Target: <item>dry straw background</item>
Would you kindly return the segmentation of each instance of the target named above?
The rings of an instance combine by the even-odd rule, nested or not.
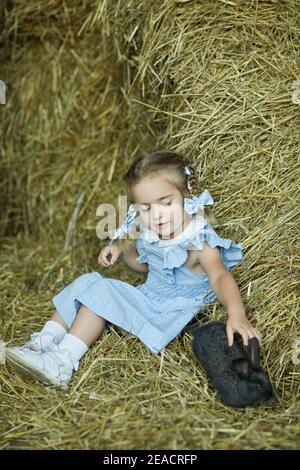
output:
[[[212,194],[219,225],[216,229],[222,236],[245,244],[245,262],[233,271],[246,306],[248,318],[263,334],[263,365],[270,375],[276,394],[276,400],[264,407],[235,410],[223,405],[208,385],[206,377],[192,357],[189,330],[168,345],[161,358],[153,356],[138,338],[109,327],[84,357],[67,394],[17,375],[5,364],[1,364],[0,448],[8,449],[297,449],[300,441],[299,406],[300,365],[292,342],[300,338],[299,311],[299,240],[300,92],[294,84],[300,77],[300,2],[296,0],[263,1],[88,0],[84,1],[42,0],[1,2],[1,77],[7,84],[7,104],[1,106],[1,222],[0,229],[1,251],[1,339],[9,345],[22,344],[49,319],[54,308],[50,298],[81,273],[95,271],[136,285],[144,281],[146,275],[132,271],[119,262],[110,272],[97,264],[98,251],[108,243],[96,237],[96,208],[103,202],[117,205],[119,193],[126,194],[120,178],[137,155],[157,148],[169,148],[182,152],[193,161],[199,180]],[[208,318],[226,320],[226,310],[219,300],[207,307]]]

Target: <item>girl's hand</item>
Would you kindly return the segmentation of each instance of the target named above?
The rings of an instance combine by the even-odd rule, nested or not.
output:
[[[122,253],[122,249],[117,244],[113,244],[113,245],[102,248],[98,257],[98,263],[105,267],[111,267],[119,257]],[[110,260],[108,258],[111,256]]]
[[[256,336],[260,344],[262,347],[262,337],[259,331],[253,327],[245,315],[240,317],[229,317],[226,324],[226,329],[229,347],[231,347],[233,343],[234,336],[234,332],[238,332],[242,336],[244,345],[247,346],[248,344],[248,340]]]

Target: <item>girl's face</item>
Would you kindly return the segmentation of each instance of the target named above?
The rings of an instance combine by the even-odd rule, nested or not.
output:
[[[180,234],[186,227],[188,223],[192,220],[192,216],[184,211],[184,201],[182,196],[178,189],[163,178],[163,175],[153,178],[144,177],[141,181],[132,187],[132,195],[135,205],[135,209],[139,212],[141,219],[146,226],[158,234],[159,238],[164,239],[173,238]]]

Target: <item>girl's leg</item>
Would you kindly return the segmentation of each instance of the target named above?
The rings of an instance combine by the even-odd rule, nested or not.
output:
[[[68,327],[64,320],[57,310],[54,310],[54,312],[50,320],[58,323],[65,328],[65,329],[67,332],[69,328]]]
[[[68,333],[79,338],[82,341],[89,347],[97,340],[104,329],[106,322],[106,320],[101,317],[90,310],[82,304],[80,307]]]
[[[35,338],[35,342],[37,342],[38,349],[44,350],[51,349],[51,341],[54,341],[55,344],[58,344],[63,338],[68,331],[68,327],[63,318],[56,309],[50,319],[44,325],[41,331],[37,333],[37,337]]]
[[[91,311],[82,304],[79,309],[68,333],[64,329],[59,313],[55,312],[49,322],[51,327],[60,329],[65,331],[63,337],[56,347],[42,353],[37,353],[25,348],[9,348],[6,352],[6,357],[10,363],[22,373],[28,375],[33,376],[49,384],[54,384],[66,388],[72,377],[74,370],[78,370],[80,360],[87,351],[90,345],[99,337],[105,326],[106,320]]]
[[[62,326],[68,333],[78,337],[83,341],[89,346],[97,340],[104,328],[106,323],[106,320],[96,314],[83,305],[81,305],[73,322],[70,329],[69,328],[60,313],[55,309],[50,319],[51,322],[55,322]],[[50,331],[49,328],[52,325],[47,326],[47,331]]]
[[[70,327],[69,332],[65,334],[59,343],[58,347],[60,351],[67,350],[76,362],[77,363],[88,350],[88,349],[98,338],[104,329],[106,322],[103,318],[94,313],[82,304],[79,309],[73,322]]]
[[[79,309],[74,320],[69,329],[63,318],[56,309],[48,322],[46,322],[40,333],[44,333],[51,334],[56,344],[63,342],[61,346],[69,346],[68,339],[73,339],[72,346],[74,342],[74,336],[80,340],[88,347],[96,341],[104,329],[106,322],[103,318],[94,313],[82,304]]]

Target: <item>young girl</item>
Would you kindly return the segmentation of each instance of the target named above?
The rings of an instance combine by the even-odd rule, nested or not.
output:
[[[238,332],[242,337],[245,345],[255,335],[261,344],[261,333],[248,322],[237,284],[230,272],[234,266],[243,263],[242,245],[218,236],[212,226],[216,221],[211,209],[203,207],[214,203],[209,191],[205,190],[197,196],[192,194],[197,188],[194,169],[183,156],[173,151],[157,151],[137,159],[127,172],[124,179],[128,187],[131,203],[125,223],[115,232],[109,244],[100,251],[98,262],[104,267],[110,267],[119,259],[135,270],[148,273],[146,281],[136,287],[122,281],[105,277],[98,272],[82,274],[51,299],[56,309],[40,332],[32,333],[31,340],[21,347],[6,348],[6,360],[21,373],[33,376],[48,384],[55,384],[66,390],[74,372],[78,370],[80,360],[92,344],[97,340],[107,324],[111,323],[135,335],[156,355],[181,332],[194,316],[203,311],[206,303],[213,301],[218,297],[227,308],[228,318],[226,325],[229,347],[233,342],[233,333]],[[136,232],[134,239],[129,238],[134,228]]]

